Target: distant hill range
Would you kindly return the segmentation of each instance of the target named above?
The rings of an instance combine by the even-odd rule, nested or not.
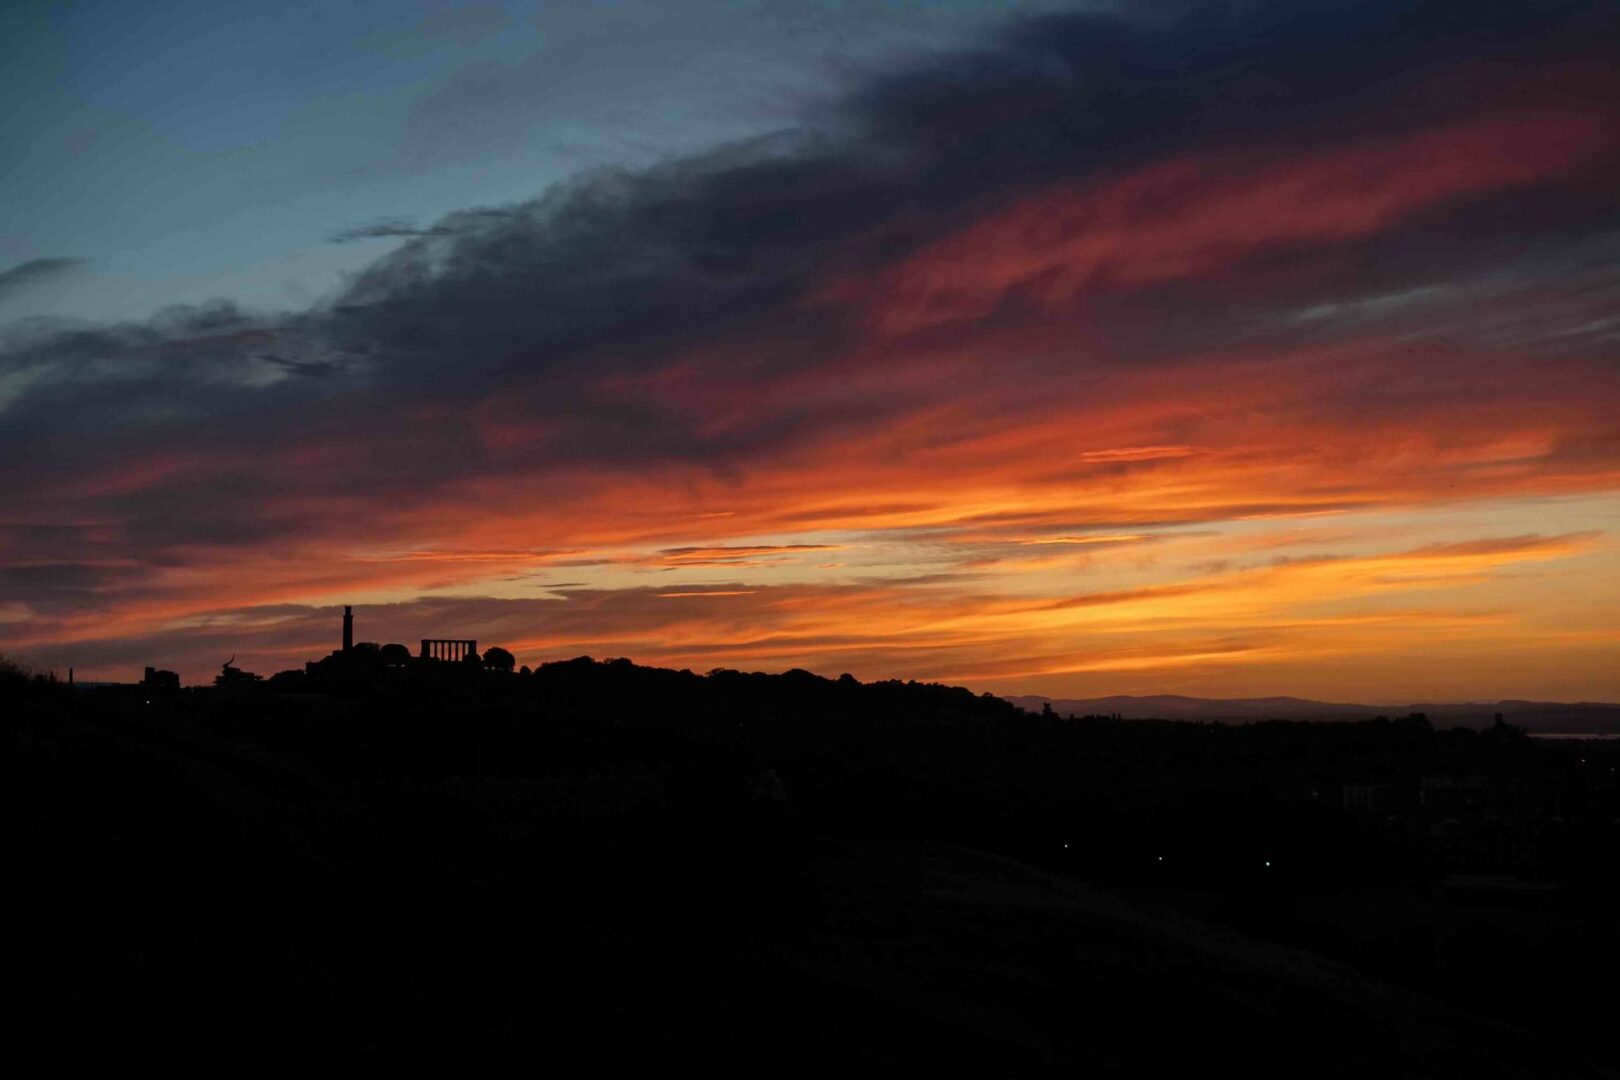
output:
[[[1620,735],[1620,703],[1568,703],[1509,700],[1492,703],[1421,703],[1380,706],[1323,702],[1290,697],[1238,699],[1205,699],[1178,695],[1120,696],[1079,699],[1052,699],[1036,695],[1006,696],[1011,703],[1038,713],[1047,703],[1061,716],[1114,715],[1129,719],[1237,722],[1268,720],[1349,721],[1372,719],[1381,716],[1395,718],[1422,712],[1436,727],[1489,727],[1497,715],[1532,734],[1591,734]]]

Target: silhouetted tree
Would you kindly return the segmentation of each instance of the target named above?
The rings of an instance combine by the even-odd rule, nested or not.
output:
[[[514,656],[507,650],[501,647],[491,647],[484,652],[483,661],[485,667],[494,670],[509,672],[513,670],[516,662]]]
[[[306,689],[308,685],[308,679],[305,672],[301,670],[283,670],[270,676],[266,684],[269,689],[280,692],[291,692]]]
[[[11,689],[19,688],[26,685],[31,681],[36,683],[46,681],[45,676],[27,665],[0,655],[0,687]]]
[[[380,658],[383,663],[391,667],[398,667],[407,666],[411,660],[411,653],[405,645],[397,643],[390,643],[383,646],[380,651]]]

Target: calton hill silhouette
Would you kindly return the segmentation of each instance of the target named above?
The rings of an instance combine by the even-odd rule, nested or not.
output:
[[[139,684],[78,686],[7,663],[0,671],[7,733],[14,1027],[58,1064],[148,1061],[218,1068],[371,1064],[460,1069],[516,1063],[610,1070],[628,1066],[816,1075],[838,1067],[1003,1075],[1075,1070],[1115,1077],[1230,1068],[1248,1076],[1607,1076],[1616,1060],[1608,986],[1620,965],[1614,913],[1620,897],[1620,745],[1533,739],[1510,723],[1445,729],[1419,714],[1345,722],[1212,723],[1063,715],[944,685],[718,669],[702,674],[585,657],[518,668],[510,651],[462,639],[423,639],[418,649],[358,642],[346,608],[340,644],[327,657],[264,679],[227,662],[211,687],[183,687],[176,673],[149,667]]]
[[[389,681],[476,677],[479,671],[512,674],[517,664],[512,652],[495,645],[480,653],[476,639],[421,639],[419,652],[413,655],[403,643],[355,642],[352,604],[344,607],[341,645],[322,660],[306,662],[304,668],[279,671],[268,679],[236,666],[234,653],[213,679],[214,688],[242,691],[258,687],[281,692],[322,692],[372,690]],[[182,685],[178,672],[148,666],[139,687],[146,693],[178,693]]]

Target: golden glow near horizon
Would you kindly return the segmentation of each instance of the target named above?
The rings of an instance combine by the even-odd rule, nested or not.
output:
[[[194,602],[130,606],[127,631],[213,643],[285,638],[264,666],[291,666],[330,647],[330,621],[293,604],[359,603],[362,636],[409,640],[444,627],[506,645],[528,663],[587,653],[698,670],[721,666],[939,680],[992,690],[1074,696],[1109,693],[1192,692],[1220,696],[1273,694],[1396,701],[1469,697],[1614,697],[1612,660],[1620,638],[1620,552],[1611,538],[1620,503],[1600,497],[1525,499],[1405,511],[1267,517],[1097,536],[1093,543],[1034,545],[1016,528],[999,537],[978,522],[952,537],[953,527],[821,531],[664,546],[625,545],[560,552],[446,548],[354,558],[340,584],[285,579],[286,563],[260,565],[266,603],[229,611],[199,612]],[[82,641],[96,643],[121,627],[87,618]],[[427,561],[443,575],[428,583],[411,570]],[[843,560],[831,566],[818,560],[831,549]]]

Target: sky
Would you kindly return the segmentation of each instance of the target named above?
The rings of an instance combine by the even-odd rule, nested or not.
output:
[[[586,654],[702,671],[723,667],[941,681],[997,693],[1273,695],[1370,702],[1620,699],[1620,12],[1608,3],[795,3],[667,1],[593,4],[11,4],[0,15],[0,222],[0,654],[89,679],[133,680],[151,664],[206,683],[226,658],[265,674],[327,654],[351,603],[359,640],[473,637],[532,664]]]

